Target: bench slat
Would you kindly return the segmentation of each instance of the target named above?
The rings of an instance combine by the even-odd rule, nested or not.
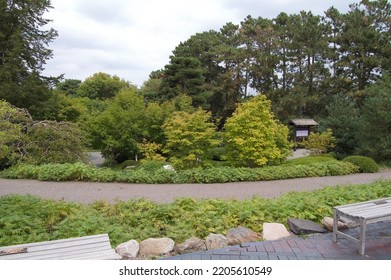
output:
[[[390,215],[391,213],[391,204],[384,204],[382,205],[378,205],[366,208],[354,209],[349,210],[351,211],[342,211],[338,209],[341,212],[354,217],[367,219],[380,217]]]

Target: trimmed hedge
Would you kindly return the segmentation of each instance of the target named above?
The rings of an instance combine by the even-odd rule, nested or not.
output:
[[[150,184],[183,183],[218,183],[248,181],[263,181],[296,178],[329,176],[353,174],[358,172],[357,166],[348,162],[330,161],[303,165],[284,165],[259,168],[247,168],[217,167],[205,169],[198,169],[184,170],[176,172],[168,170],[162,168],[158,170],[148,170],[141,168],[133,170],[119,171],[115,171],[108,168],[99,168],[81,163],[71,164],[48,164],[39,166],[29,165],[20,165],[12,167],[0,173],[1,177],[12,179],[35,179],[45,181],[82,181],[105,182],[144,183]]]
[[[322,155],[324,156],[309,156],[298,158],[288,160],[283,164],[286,165],[305,165],[323,162],[327,162],[334,161],[334,162],[338,161],[331,156]]]
[[[374,173],[379,171],[379,168],[376,162],[372,159],[368,157],[362,156],[350,156],[343,159],[343,162],[348,162],[352,163],[358,167],[360,173]]]

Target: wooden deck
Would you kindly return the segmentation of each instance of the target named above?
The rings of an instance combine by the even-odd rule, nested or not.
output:
[[[89,236],[58,240],[16,245],[12,246],[0,247],[0,260],[112,260],[121,259],[121,255],[120,257],[111,246],[108,234],[102,234],[98,235]]]
[[[336,242],[339,236],[342,236],[351,240],[359,243],[359,253],[364,256],[365,252],[366,227],[368,224],[377,223],[377,222],[391,220],[391,197],[386,198],[369,201],[334,207],[334,217],[333,241]],[[338,229],[337,223],[340,217],[344,217],[356,222],[360,224],[360,235],[359,239],[355,238],[340,231]]]

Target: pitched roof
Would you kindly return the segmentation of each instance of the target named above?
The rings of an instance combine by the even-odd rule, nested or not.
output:
[[[312,119],[292,119],[290,122],[290,124],[292,124],[296,126],[315,126],[320,125],[317,122]]]

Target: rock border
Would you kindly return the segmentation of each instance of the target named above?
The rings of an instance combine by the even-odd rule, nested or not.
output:
[[[203,240],[196,237],[192,237],[179,244],[175,244],[173,240],[169,238],[149,238],[140,242],[140,243],[135,240],[130,240],[121,244],[116,247],[115,251],[121,256],[123,260],[135,260],[152,259],[192,253],[223,248],[230,246],[253,242],[282,239],[291,237],[295,235],[294,231],[290,228],[290,232],[286,229],[285,225],[277,223],[264,223],[262,235],[248,228],[240,226],[236,228],[229,229],[226,235],[215,233],[211,233]],[[323,229],[318,231],[320,234],[328,231],[333,231],[333,219],[329,217],[325,217],[322,221]],[[353,224],[348,224],[338,221],[338,228],[341,230],[356,226]],[[291,221],[293,219],[287,219]]]

